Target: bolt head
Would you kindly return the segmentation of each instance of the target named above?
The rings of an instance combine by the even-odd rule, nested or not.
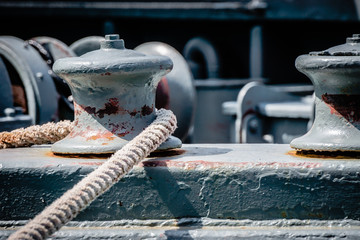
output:
[[[105,40],[119,40],[120,38],[119,39],[119,34],[108,34],[110,35],[105,35]]]

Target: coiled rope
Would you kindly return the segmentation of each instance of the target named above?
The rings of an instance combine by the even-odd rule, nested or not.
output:
[[[93,201],[101,195],[117,182],[137,164],[152,152],[174,132],[177,126],[176,117],[170,110],[161,109],[157,111],[157,117],[151,125],[122,148],[116,152],[103,164],[84,178],[71,189],[64,193],[61,197],[56,200],[33,219],[24,226],[10,236],[7,240],[17,240],[21,239],[28,240],[38,240],[45,239],[58,230],[64,225],[75,217]]]

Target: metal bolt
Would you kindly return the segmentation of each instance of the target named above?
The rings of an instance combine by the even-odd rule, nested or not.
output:
[[[118,34],[109,34],[111,35],[106,35],[105,38],[105,40],[116,40],[120,39]]]
[[[248,126],[251,133],[256,133],[258,129],[259,125],[259,121],[256,119],[252,119],[249,123],[249,124]]]
[[[106,35],[104,40],[100,42],[100,48],[103,49],[125,49],[124,42],[122,39],[120,39],[118,34],[112,34],[110,35]]]
[[[43,81],[43,73],[39,72],[38,71],[35,75],[37,79],[41,81],[42,79]]]
[[[16,113],[15,109],[11,108],[5,108],[4,111],[5,116],[8,117],[14,117],[15,115],[15,111]]]

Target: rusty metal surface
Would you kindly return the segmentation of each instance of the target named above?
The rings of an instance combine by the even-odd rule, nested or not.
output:
[[[75,125],[73,131],[64,139],[54,144],[51,149],[57,153],[80,154],[91,153],[95,154],[112,153],[119,149],[136,136],[155,119],[155,93],[157,85],[161,78],[172,69],[173,64],[170,58],[163,56],[148,56],[136,51],[126,49],[123,40],[117,35],[107,35],[101,43],[101,48],[78,57],[60,59],[54,63],[53,69],[56,74],[67,81],[71,89],[74,100]],[[181,146],[181,141],[172,136],[158,148],[165,149]]]
[[[321,220],[344,219],[360,220],[360,192],[360,161],[359,156],[332,156],[300,155],[284,144],[185,144],[182,148],[167,152],[154,154],[137,166],[122,180],[106,193],[94,202],[78,216],[76,220],[103,221],[126,219],[166,219],[188,217],[205,217],[223,219],[250,219],[254,220],[285,219],[316,219]],[[86,175],[104,162],[106,158],[79,156],[66,157],[53,155],[48,145],[29,148],[5,149],[0,152],[0,212],[1,220],[24,220],[32,217]]]
[[[291,147],[301,150],[328,151],[360,151],[360,119],[359,115],[360,109],[360,103],[359,99],[360,93],[360,83],[359,79],[360,75],[360,35],[354,33],[353,37],[347,39],[347,43],[333,47],[321,52],[313,52],[308,55],[301,55],[296,60],[296,68],[301,72],[307,75],[313,83],[315,88],[315,118],[313,126],[307,134],[299,138],[295,139],[291,142]]]

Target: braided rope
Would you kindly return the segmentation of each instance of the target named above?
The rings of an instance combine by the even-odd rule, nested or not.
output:
[[[48,123],[41,125],[29,126],[31,127],[17,129],[10,132],[0,132],[0,149],[3,148],[24,147],[28,147],[32,145],[37,145],[53,143],[62,139],[69,134],[73,127],[73,123],[68,120],[64,120],[66,121],[61,121],[57,123]]]
[[[75,217],[93,201],[117,182],[137,164],[144,158],[153,151],[175,131],[176,127],[176,116],[169,110],[161,109],[157,111],[157,119],[141,133],[122,148],[115,153],[103,164],[84,178],[71,189],[66,192],[59,198],[46,208],[32,220],[8,238],[8,240],[21,239],[28,240],[32,239],[40,240],[46,238],[61,228],[62,226]]]

